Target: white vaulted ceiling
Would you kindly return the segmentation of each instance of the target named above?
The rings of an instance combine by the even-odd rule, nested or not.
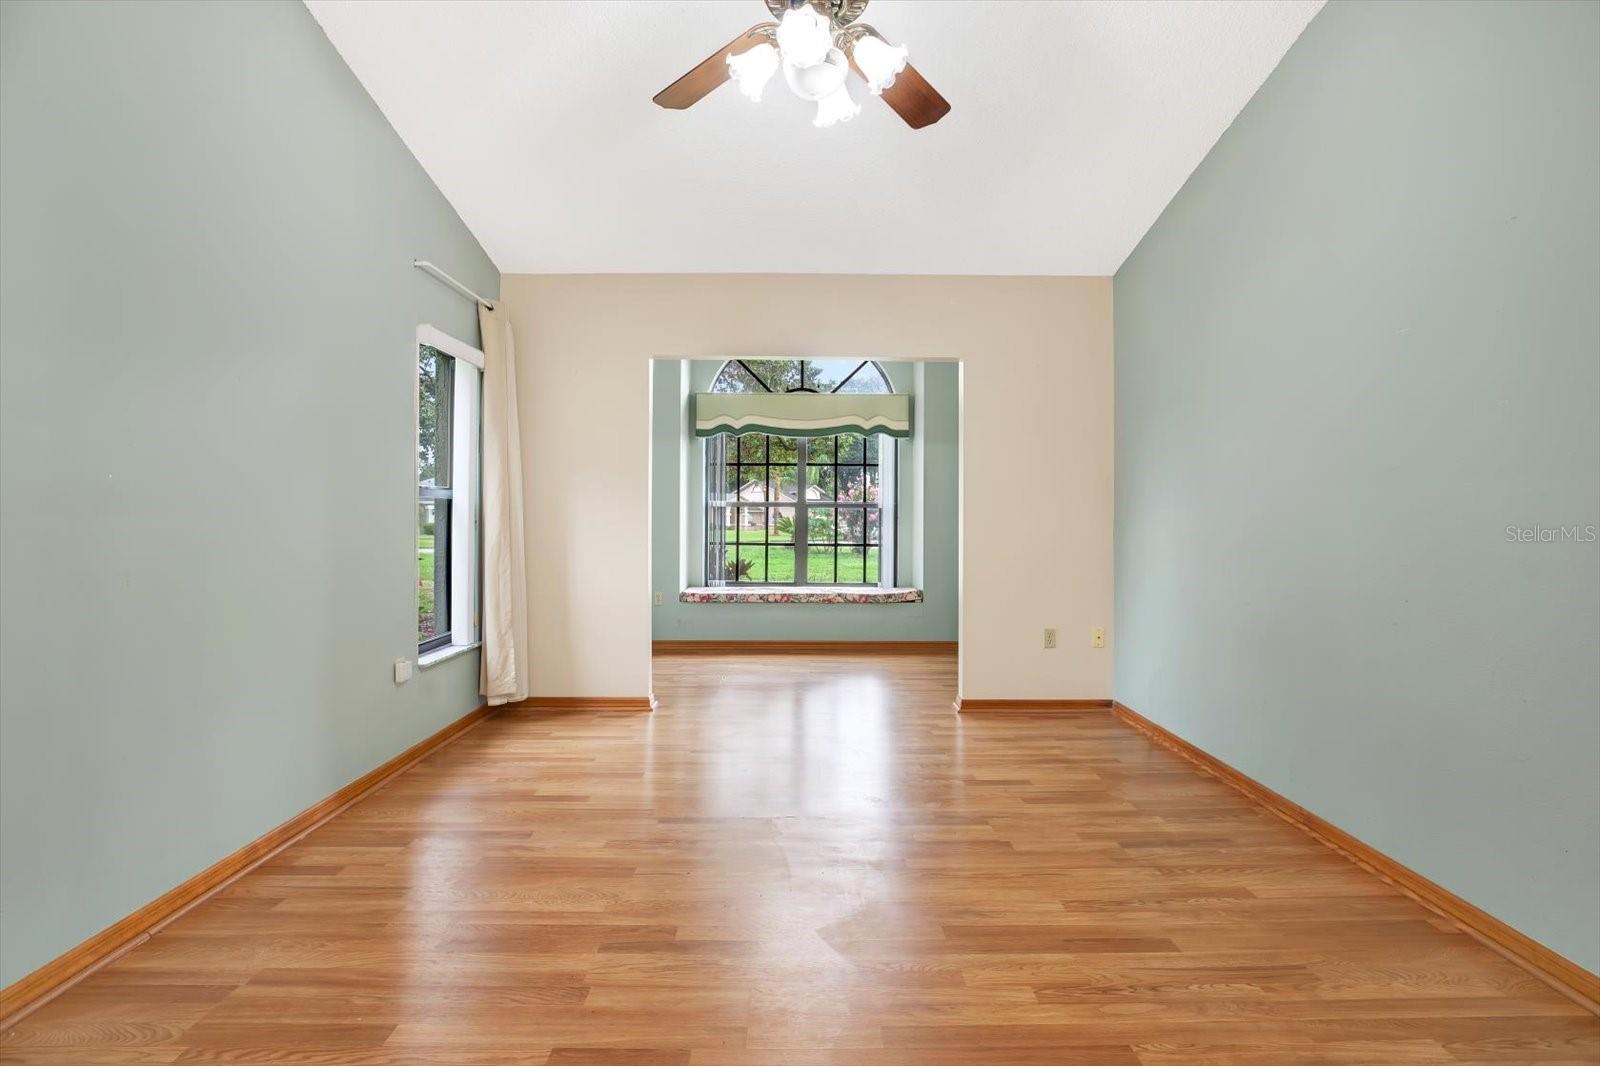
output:
[[[334,45],[502,271],[509,273],[708,272],[1112,275],[1320,7],[1322,0],[1188,0],[1165,2],[1014,0],[873,0],[863,20],[910,48],[912,62],[954,105],[939,124],[915,132],[852,79],[862,116],[834,129],[813,129],[809,110],[776,79],[761,104],[751,104],[729,83],[686,112],[665,111],[650,102],[656,92],[751,25],[768,17],[762,0],[477,2],[306,0]]]

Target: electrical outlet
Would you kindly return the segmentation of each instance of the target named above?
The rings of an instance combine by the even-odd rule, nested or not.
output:
[[[413,662],[407,658],[395,659],[393,665],[394,684],[402,684],[406,682],[412,677],[413,669]]]
[[[1057,635],[1057,630],[1051,626],[1044,629],[1043,646],[1046,649],[1054,649],[1058,646]]]
[[[1103,627],[1095,627],[1091,629],[1090,638],[1090,646],[1094,648],[1101,648],[1105,647],[1105,631]]]
[[[653,600],[655,606],[662,606],[664,603],[664,596],[662,592],[656,591]]]

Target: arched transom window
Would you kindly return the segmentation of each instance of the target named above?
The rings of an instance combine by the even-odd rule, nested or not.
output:
[[[755,585],[893,585],[893,473],[896,441],[881,435],[842,434],[829,437],[798,438],[753,433],[707,439],[707,583]],[[711,385],[711,392],[893,393],[888,377],[872,360],[734,360],[727,361]]]

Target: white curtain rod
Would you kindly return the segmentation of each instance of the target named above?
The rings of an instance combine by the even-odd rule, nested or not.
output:
[[[446,284],[461,294],[492,311],[495,307],[494,302],[478,294],[429,261],[414,258],[412,265],[416,268],[420,269]]]

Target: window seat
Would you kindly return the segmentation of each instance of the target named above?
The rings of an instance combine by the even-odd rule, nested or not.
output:
[[[691,604],[764,603],[870,604],[917,603],[923,600],[922,590],[908,587],[884,588],[856,586],[820,586],[738,586],[692,587],[680,591],[679,602]]]

